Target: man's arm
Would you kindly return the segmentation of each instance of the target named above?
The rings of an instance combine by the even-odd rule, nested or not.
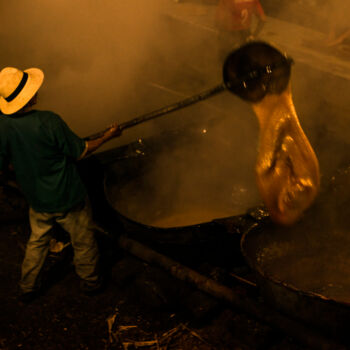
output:
[[[253,33],[252,32],[253,37],[254,37],[258,36],[264,26],[266,22],[266,16],[264,11],[259,1],[256,2],[256,7],[255,12],[258,18],[258,22],[256,27]]]
[[[89,155],[95,151],[106,142],[116,137],[120,136],[121,132],[119,128],[117,123],[114,123],[100,136],[95,139],[86,141],[86,146],[84,151],[80,157],[78,158],[81,159]]]
[[[51,136],[55,141],[57,145],[58,150],[63,154],[74,159],[80,160],[98,149],[101,145],[115,137],[119,136],[121,133],[119,126],[115,123],[111,125],[108,129],[101,133],[97,134],[97,136],[90,139],[83,139],[76,135],[68,126],[62,119],[61,117],[52,113],[52,117],[48,119],[48,130],[51,131]]]

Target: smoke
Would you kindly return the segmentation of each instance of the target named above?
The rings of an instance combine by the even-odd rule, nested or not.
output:
[[[337,45],[329,45],[335,37],[338,37],[349,28],[348,19],[350,5],[349,1],[333,0],[329,1],[321,0],[305,0],[280,2],[277,7],[275,0],[262,0],[266,13],[270,17],[262,33],[263,39],[273,42],[295,60],[292,70],[292,83],[293,97],[297,113],[302,126],[312,145],[319,159],[321,167],[321,173],[326,181],[347,158],[345,150],[348,146],[349,124],[346,120],[350,112],[350,106],[348,101],[349,85],[348,63],[350,57],[349,38]]]
[[[9,2],[0,2],[0,67],[13,66],[20,68],[39,67],[45,72],[45,80],[39,94],[38,108],[52,110],[62,116],[76,133],[83,137],[101,130],[114,121],[122,122],[172,103],[209,88],[221,82],[222,61],[218,53],[217,32],[174,19],[171,11],[183,11],[186,15],[198,18],[204,14],[203,9],[194,14],[192,6],[202,1],[188,1],[177,4],[171,0],[77,0],[71,1],[13,0]],[[231,94],[227,92],[197,105],[125,131],[121,137],[107,144],[105,148],[110,148],[176,129],[189,136],[163,151],[161,144],[144,175],[144,181],[154,189],[150,196],[139,192],[134,201],[155,203],[154,207],[184,208],[184,202],[199,206],[203,202],[211,203],[211,209],[222,209],[221,203],[228,203],[224,210],[233,208],[238,197],[245,207],[259,202],[254,180],[254,166],[258,133],[256,120],[249,106]],[[346,82],[297,62],[292,74],[294,99],[301,122],[318,156],[324,151],[327,159],[334,159],[326,148],[323,133],[345,135],[339,105],[348,108],[345,98],[334,88],[343,83],[344,96],[348,88]],[[276,7],[275,1],[273,7],[266,6],[267,15],[272,8],[276,17],[282,19],[288,15],[289,8]],[[309,17],[307,25],[311,27],[311,19],[320,18],[323,8],[316,8],[318,12]],[[216,4],[203,1],[208,6],[206,10],[214,14]],[[288,16],[300,24],[306,17]],[[330,93],[334,99],[336,106],[331,105],[328,100]],[[270,41],[269,32],[265,31],[262,38]],[[332,115],[333,125],[330,129],[328,115]],[[144,210],[141,204],[135,211]],[[200,129],[208,132],[196,134]],[[126,198],[130,198],[130,192],[126,192]]]
[[[114,121],[122,121],[126,119],[125,113],[121,113],[126,106],[132,107],[134,100],[127,101],[129,91],[134,89],[136,84],[141,81],[142,66],[146,64],[149,57],[151,43],[156,39],[161,1],[151,0],[147,1],[147,7],[143,0],[127,1],[119,1],[107,0],[103,1],[87,0],[68,1],[20,0],[1,4],[0,21],[0,41],[1,45],[0,66],[15,66],[19,68],[40,67],[45,72],[45,82],[40,91],[38,107],[52,110],[60,114],[76,132],[82,136],[98,131]]]
[[[332,26],[336,27],[336,29],[340,30],[348,27],[348,17],[350,9],[350,5],[348,1],[338,0],[306,0],[286,1],[277,3],[273,0],[262,0],[261,3],[263,4],[268,15],[277,18],[301,25],[307,28],[309,28],[328,34]]]
[[[227,92],[212,101],[227,107],[227,114],[219,114],[217,109],[207,105],[197,105],[189,108],[194,117],[204,118],[202,123],[197,123],[187,130],[181,129],[176,132],[163,135],[161,139],[145,140],[145,160],[127,159],[108,170],[108,196],[115,208],[127,217],[146,224],[165,227],[190,225],[208,221],[217,218],[239,215],[260,203],[259,195],[255,183],[255,175],[254,171],[258,137],[258,126],[252,111]],[[133,175],[120,187],[125,178],[121,173],[120,167],[128,168],[128,173]]]
[[[45,76],[44,84],[40,90],[38,108],[52,110],[60,115],[79,136],[86,136],[101,130],[114,121],[122,122],[156,109],[212,87],[222,81],[221,70],[222,62],[218,59],[215,33],[170,18],[169,13],[174,6],[180,6],[169,0],[103,0],[48,1],[40,0],[23,0],[0,4],[0,42],[1,46],[0,67],[13,66],[23,69],[36,66],[44,70]],[[118,139],[105,146],[109,148],[176,129],[188,136],[164,150],[162,144],[154,153],[143,181],[154,189],[151,198],[145,188],[139,189],[135,201],[141,203],[150,202],[155,203],[152,210],[162,207],[172,208],[175,212],[189,210],[195,205],[202,212],[204,201],[208,209],[227,214],[232,206],[237,204],[238,199],[231,196],[233,192],[244,194],[242,187],[254,186],[254,164],[257,136],[256,121],[248,106],[227,92],[223,96],[128,130]],[[126,193],[126,205],[132,205],[130,191]],[[236,180],[249,178],[248,184]],[[136,212],[146,211],[141,207]]]

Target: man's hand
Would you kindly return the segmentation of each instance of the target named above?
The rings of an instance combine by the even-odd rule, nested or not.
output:
[[[96,138],[91,139],[86,141],[87,145],[87,149],[79,159],[81,159],[95,151],[106,142],[116,137],[121,135],[121,129],[120,129],[118,124],[117,123],[113,123],[109,128],[102,133],[98,134],[99,136]]]
[[[105,140],[109,140],[115,137],[117,137],[121,135],[121,131],[118,124],[117,123],[113,123],[113,124],[109,126],[109,128],[105,131],[104,136],[107,139]]]

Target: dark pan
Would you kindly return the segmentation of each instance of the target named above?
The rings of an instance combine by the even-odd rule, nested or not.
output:
[[[302,221],[291,227],[282,227],[271,224],[264,226],[257,227],[243,235],[241,242],[241,250],[250,267],[256,272],[260,287],[265,298],[269,303],[294,318],[319,328],[330,335],[344,340],[347,338],[350,316],[350,228],[348,224],[349,212],[349,168],[339,173],[338,179],[334,179],[327,191],[323,191],[318,201]]]

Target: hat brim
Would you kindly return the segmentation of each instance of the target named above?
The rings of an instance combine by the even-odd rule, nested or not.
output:
[[[28,79],[25,85],[21,91],[16,98],[14,98],[11,102],[7,102],[4,97],[0,97],[0,109],[2,113],[6,115],[10,115],[15,113],[21,109],[29,102],[39,89],[42,84],[44,79],[44,75],[43,71],[37,68],[31,68],[24,70],[28,75]]]

